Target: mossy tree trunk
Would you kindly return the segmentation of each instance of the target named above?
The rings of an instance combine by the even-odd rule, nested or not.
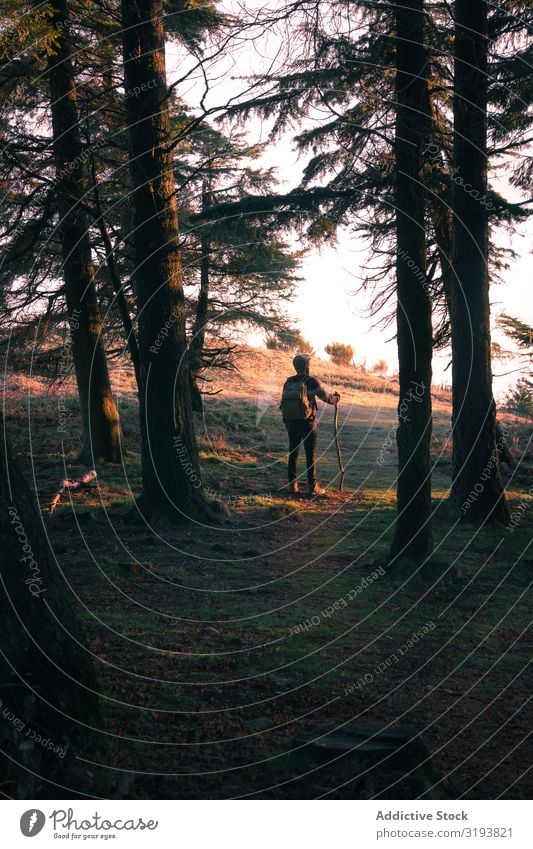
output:
[[[166,79],[163,18],[165,6],[163,0],[123,0],[122,8],[125,89],[139,94],[125,98],[130,148],[130,170],[133,186],[135,271],[134,283],[138,305],[138,336],[140,367],[140,413],[143,491],[139,503],[143,515],[150,519],[158,517],[176,522],[205,519],[211,514],[203,492],[193,421],[181,263],[178,244],[178,226],[176,188],[174,179],[168,92]]]
[[[56,187],[62,248],[65,292],[72,343],[72,349],[83,423],[83,443],[81,459],[92,464],[97,458],[119,463],[121,451],[121,435],[118,411],[111,390],[106,358],[101,336],[102,328],[94,282],[94,272],[87,218],[82,207],[87,188],[84,173],[84,158],[79,125],[71,44],[68,33],[69,21],[67,0],[54,0],[52,24],[57,34],[57,46],[48,58],[48,75],[53,134],[53,148],[56,170]]]

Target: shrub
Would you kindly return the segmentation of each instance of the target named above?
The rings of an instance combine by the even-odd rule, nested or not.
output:
[[[353,346],[339,342],[333,342],[325,346],[325,350],[334,364],[341,365],[349,365],[352,363],[355,353]]]
[[[388,363],[384,359],[380,359],[373,365],[372,369],[373,373],[377,374],[382,377],[386,376],[388,369]]]
[[[508,411],[520,416],[528,418],[533,418],[533,386],[529,380],[525,378],[521,378],[517,382],[514,387],[510,389],[504,400],[503,407]]]
[[[299,330],[282,330],[267,336],[265,342],[267,350],[277,350],[289,352],[314,354],[315,350],[309,341],[304,338]]]

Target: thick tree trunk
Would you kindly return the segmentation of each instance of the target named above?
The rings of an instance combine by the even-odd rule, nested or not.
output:
[[[0,534],[2,541],[2,557],[0,561],[0,619],[3,631],[2,650],[0,657],[0,694],[3,716],[0,732],[1,748],[15,760],[4,764],[3,778],[16,784],[18,798],[31,798],[44,792],[41,780],[33,779],[28,770],[34,768],[43,780],[64,783],[63,770],[75,753],[94,751],[95,735],[87,726],[100,727],[101,721],[92,668],[75,611],[71,592],[49,550],[36,505],[17,462],[5,440],[4,421],[0,414]],[[33,741],[33,750],[28,753],[18,747],[23,743]],[[62,798],[57,788],[51,788],[52,797]]]
[[[454,169],[452,257],[454,274],[451,319],[452,343],[453,443],[453,472],[452,497],[464,520],[507,520],[508,513],[500,477],[496,436],[496,412],[492,389],[488,257],[488,223],[486,207],[481,201],[487,194],[487,4],[482,0],[456,0],[454,116]]]
[[[79,125],[71,48],[68,33],[68,8],[66,0],[54,0],[52,24],[57,31],[58,47],[48,60],[48,73],[53,131],[53,146],[57,177],[56,184],[62,246],[65,291],[72,341],[72,348],[83,423],[83,439],[82,458],[87,462],[102,459],[116,462],[120,460],[121,436],[118,412],[111,390],[105,354],[101,338],[101,324],[94,283],[94,269],[86,217],[81,205],[86,189],[83,170],[83,157]]]
[[[141,386],[140,401],[143,490],[139,505],[144,515],[150,518],[158,516],[178,522],[188,519],[202,520],[210,514],[203,492],[193,423],[186,335],[184,296],[178,247],[178,221],[172,158],[170,123],[164,49],[163,0],[122,0],[125,90],[139,92],[138,97],[126,97],[126,107],[130,144],[130,168],[133,186],[135,270],[134,281],[138,304],[139,345]]]
[[[432,329],[430,300],[423,278],[426,272],[426,253],[424,223],[425,201],[422,186],[422,154],[430,135],[431,124],[428,106],[427,83],[427,54],[424,44],[424,25],[423,0],[396,0],[397,58],[396,89],[397,109],[395,143],[396,169],[396,189],[395,193],[397,240],[397,329],[400,393],[397,436],[399,470],[397,490],[398,514],[391,551],[391,558],[409,557],[419,562],[432,552],[431,510],[431,475],[430,444],[432,425],[431,390]]]

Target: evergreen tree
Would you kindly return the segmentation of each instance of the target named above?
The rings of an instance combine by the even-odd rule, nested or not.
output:
[[[510,412],[533,420],[533,382],[525,378],[521,378],[516,383],[514,387],[509,390],[504,401],[504,408]]]
[[[189,338],[199,340],[198,328],[204,301],[200,296],[200,241],[209,238],[209,306],[203,327],[210,341],[197,360],[202,369],[227,363],[231,333],[252,326],[274,332],[288,324],[281,304],[292,296],[298,258],[279,235],[277,226],[247,220],[218,221],[210,227],[189,225],[187,219],[201,208],[202,182],[207,178],[213,189],[210,196],[216,204],[257,189],[272,190],[273,173],[249,166],[260,150],[244,144],[233,131],[229,138],[183,104],[173,86],[170,96],[175,173],[180,192],[180,211],[184,225],[180,241],[185,268],[185,302]],[[79,6],[76,0],[70,0],[78,24],[75,31],[77,64],[76,88],[82,146],[81,159],[89,180],[83,206],[90,223],[91,246],[96,260],[95,278],[102,312],[106,315],[105,333],[108,346],[114,345],[117,354],[126,341],[137,376],[136,306],[131,281],[133,266],[131,183],[128,171],[128,146],[122,73],[116,50],[120,26],[112,8],[105,10],[92,3]],[[6,308],[0,312],[5,328],[27,323],[28,311],[46,310],[47,321],[64,325],[66,317],[61,282],[61,251],[54,225],[57,213],[49,187],[54,180],[46,133],[36,143],[11,125],[12,144],[5,144],[0,154],[0,163],[12,188],[0,213],[6,250],[0,273]],[[168,38],[193,39],[186,47],[202,57],[192,35],[200,25],[217,26],[222,20],[208,4],[175,4],[178,14],[168,13]],[[27,66],[12,92],[14,73],[7,74],[3,91],[9,94],[9,114],[22,109],[28,116],[42,108],[42,83],[32,88]],[[127,88],[126,98],[138,103],[138,92]],[[30,166],[33,185],[27,185]],[[13,171],[14,149],[18,158]]]
[[[87,221],[83,208],[83,199],[86,192],[72,55],[68,32],[70,23],[67,0],[57,0],[51,22],[57,33],[57,48],[48,56],[47,73],[50,90],[50,107],[52,119],[54,156],[56,171],[55,189],[61,238],[66,301],[72,337],[72,348],[83,422],[83,444],[82,455],[87,462],[93,463],[96,458],[118,462],[120,458],[120,429],[118,412],[111,390],[105,354],[101,338],[102,327],[94,283],[94,269]]]
[[[195,409],[201,409],[198,381],[205,383],[204,372],[225,364],[233,348],[232,338],[239,329],[262,329],[271,334],[288,333],[289,322],[283,306],[293,295],[298,264],[303,251],[292,251],[280,235],[280,228],[275,219],[217,215],[217,207],[246,197],[250,191],[271,192],[274,182],[273,171],[252,167],[262,149],[245,144],[237,133],[225,134],[203,121],[176,151],[175,166],[176,182],[181,188],[182,235],[180,244],[185,272],[184,279],[188,317],[189,350]],[[186,114],[174,120],[175,132],[192,119]],[[212,219],[198,222],[197,216],[209,208],[213,214]]]
[[[176,191],[172,160],[170,115],[165,63],[164,0],[123,0],[122,9],[125,88],[140,92],[138,99],[128,98],[126,110],[130,149],[130,167],[134,216],[133,240],[135,252],[134,282],[138,305],[140,376],[141,380],[140,397],[141,452],[143,489],[139,505],[144,516],[151,520],[159,518],[176,522],[192,519],[202,521],[211,515],[203,494],[193,422],[187,347],[185,304],[179,244]]]
[[[34,322],[44,313],[45,321],[39,338],[44,339],[54,319],[61,321],[71,340],[83,422],[82,458],[89,463],[98,458],[118,461],[120,457],[120,428],[116,406],[111,392],[101,332],[102,326],[96,296],[92,248],[84,205],[86,178],[80,133],[77,93],[69,31],[69,6],[63,2],[54,8],[45,3],[40,9],[39,27],[29,27],[14,57],[7,53],[9,42],[3,44],[3,52],[10,60],[1,69],[0,82],[3,104],[1,171],[7,189],[2,206],[2,239],[5,248],[0,265],[0,285],[3,326],[11,330],[19,322]],[[51,128],[41,117],[51,115]]]
[[[452,404],[453,444],[452,497],[458,506],[469,504],[469,509],[462,510],[462,516],[469,520],[505,520],[509,517],[500,477],[496,437],[496,412],[492,389],[488,257],[488,220],[486,207],[479,201],[487,195],[487,151],[488,31],[487,6],[484,0],[455,0],[454,166],[458,175],[454,185],[452,242],[453,290],[451,315],[452,351]],[[467,498],[474,492],[478,495],[471,505]]]
[[[504,313],[497,319],[497,325],[509,338],[515,342],[525,357],[529,359],[533,358],[533,327],[520,319]]]

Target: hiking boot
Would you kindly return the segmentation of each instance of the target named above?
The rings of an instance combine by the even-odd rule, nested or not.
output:
[[[308,490],[308,494],[310,497],[315,496],[322,496],[326,495],[326,491],[316,483],[314,485],[310,485]]]
[[[298,495],[299,493],[299,486],[297,481],[293,481],[289,483],[289,488],[290,494],[294,495]]]

